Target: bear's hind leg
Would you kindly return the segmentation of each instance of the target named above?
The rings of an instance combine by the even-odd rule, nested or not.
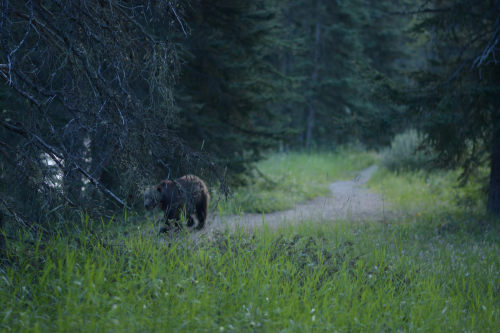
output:
[[[192,216],[190,215],[188,215],[187,220],[187,227],[193,227],[194,225],[194,220]]]
[[[205,199],[206,200],[201,200],[196,206],[196,215],[198,219],[198,224],[196,227],[197,231],[198,230],[202,229],[204,227],[207,216],[208,204],[207,200]]]
[[[165,222],[165,225],[162,227],[161,227],[159,232],[160,234],[169,232],[172,228],[172,227],[167,219]]]

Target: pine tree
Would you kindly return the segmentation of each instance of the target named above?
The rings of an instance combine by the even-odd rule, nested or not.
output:
[[[294,78],[294,95],[302,98],[296,98],[294,107],[291,111],[293,121],[291,126],[301,130],[296,144],[307,147],[312,145],[329,147],[344,143],[358,140],[371,145],[376,145],[387,141],[391,134],[392,118],[385,101],[375,101],[366,72],[391,68],[399,52],[390,52],[389,38],[383,39],[384,34],[388,34],[388,25],[382,31],[373,29],[370,24],[375,25],[371,16],[375,10],[379,10],[380,5],[360,0],[352,1],[316,1],[312,3],[300,0],[288,2],[288,13],[283,16],[286,29],[292,31],[293,41],[299,45],[293,54],[293,66],[288,65],[288,75]]]
[[[489,189],[488,210],[500,217],[500,65],[498,58],[500,47],[500,1],[443,0],[437,1],[427,1],[415,12],[421,15],[420,23],[414,29],[418,35],[427,39],[427,49],[429,60],[425,70],[417,72],[415,77],[422,89],[419,94],[411,94],[413,104],[409,111],[420,116],[422,129],[428,134],[430,143],[440,152],[441,163],[454,166],[462,165],[465,171],[464,176],[484,161],[484,156],[489,157],[491,170]]]
[[[272,1],[235,1],[231,0],[205,1],[193,1],[186,17],[190,25],[190,35],[184,47],[183,57],[185,62],[176,94],[179,111],[176,130],[194,147],[210,152],[216,158],[216,162],[227,167],[234,172],[246,171],[247,163],[258,159],[262,150],[276,145],[282,131],[278,117],[280,89],[279,75],[271,56],[279,46],[277,18],[277,9]]]
[[[178,61],[173,38],[184,27],[179,13],[183,7],[176,1],[149,1],[147,5],[140,1],[129,1],[129,6],[124,6],[121,1],[111,0],[106,2],[58,1],[5,1],[0,4],[1,41],[0,46],[0,78],[5,84],[1,87],[0,146],[3,167],[0,188],[1,192],[0,209],[9,219],[25,226],[31,223],[38,226],[41,221],[49,224],[67,212],[78,209],[103,213],[103,208],[127,206],[139,196],[139,187],[161,172],[167,160],[184,160],[189,154],[177,136],[169,130],[173,108],[172,90],[178,70]]]

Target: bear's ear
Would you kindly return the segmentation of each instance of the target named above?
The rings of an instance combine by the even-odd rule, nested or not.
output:
[[[162,182],[157,186],[156,190],[159,192],[162,192],[163,188],[164,188],[165,184],[166,183]]]

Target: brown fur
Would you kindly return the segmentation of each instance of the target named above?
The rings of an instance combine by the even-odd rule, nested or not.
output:
[[[198,230],[204,227],[208,212],[209,196],[208,190],[205,183],[199,177],[192,175],[187,175],[174,180],[162,180],[156,187],[149,189],[145,192],[145,209],[152,209],[158,205],[165,214],[165,219],[166,227],[162,228],[161,232],[167,231],[170,227],[169,221],[173,220],[176,226],[180,227],[179,223],[183,209],[185,208],[188,228],[194,226],[194,220],[192,215],[195,214],[198,221],[196,228]]]

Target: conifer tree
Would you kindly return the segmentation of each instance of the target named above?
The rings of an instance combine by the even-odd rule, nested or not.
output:
[[[50,224],[68,212],[85,211],[102,213],[104,209],[129,206],[139,195],[139,187],[159,174],[166,174],[164,165],[171,160],[181,160],[189,154],[177,136],[169,130],[173,108],[172,90],[179,67],[173,36],[184,26],[180,13],[183,6],[177,1],[149,1],[147,5],[140,1],[129,1],[126,7],[123,1],[112,0],[104,2],[61,1],[3,1],[0,5],[0,107],[0,148],[2,172],[0,178],[0,209],[10,221],[34,228],[42,223]]]
[[[421,20],[414,30],[422,38],[426,38],[429,61],[425,69],[416,73],[416,78],[421,88],[420,93],[411,95],[413,104],[409,111],[420,116],[422,129],[428,134],[430,143],[440,152],[441,163],[452,166],[463,165],[466,175],[477,166],[483,164],[485,159],[490,161],[490,173],[488,210],[500,216],[500,64],[499,60],[500,44],[500,1],[438,0],[422,2],[422,6],[413,12],[421,16]]]
[[[299,141],[306,147],[310,146],[313,141],[315,145],[328,145],[346,142],[361,135],[362,120],[368,109],[369,103],[363,90],[363,86],[359,72],[359,62],[363,60],[361,35],[359,31],[363,23],[363,8],[358,1],[343,2],[339,1],[324,1],[318,0],[313,3],[302,1],[293,1],[293,9],[292,19],[297,37],[301,44],[301,52],[295,56],[293,73],[296,77],[301,79],[300,89],[304,97],[301,108],[295,111],[295,126],[303,129]]]
[[[190,26],[190,34],[183,51],[184,65],[176,94],[179,111],[178,116],[177,130],[192,146],[209,152],[216,158],[216,162],[229,167],[232,171],[241,172],[246,169],[246,163],[256,160],[264,149],[275,145],[282,132],[281,123],[277,118],[280,93],[279,75],[272,56],[279,45],[276,20],[277,10],[272,1],[238,1],[228,0],[206,1],[198,0],[192,2],[186,18]]]

